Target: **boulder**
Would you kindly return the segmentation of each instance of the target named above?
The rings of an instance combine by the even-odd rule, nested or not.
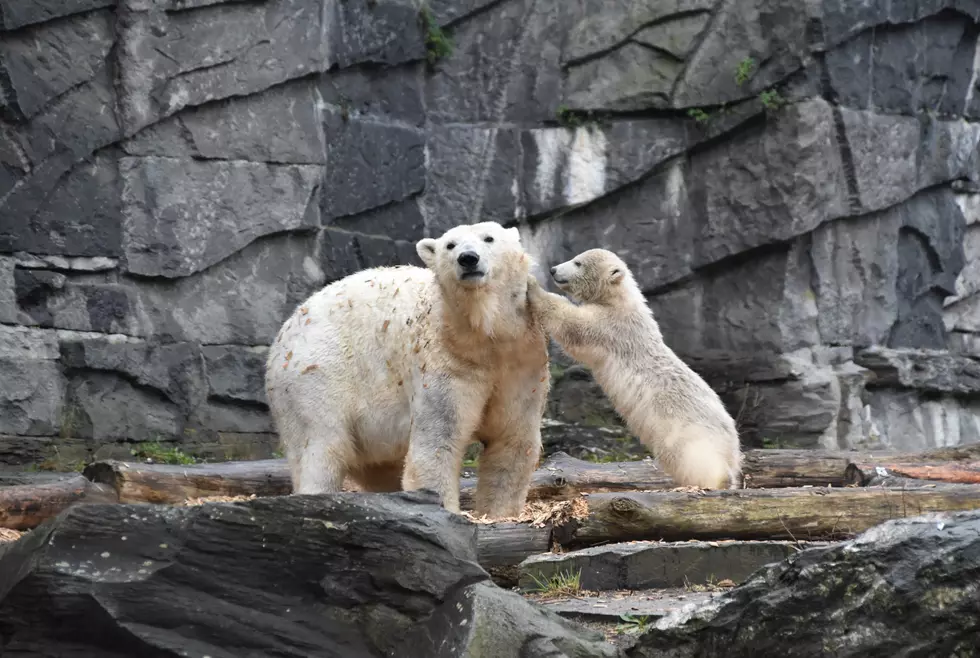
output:
[[[534,614],[528,615],[530,604],[517,593],[504,590],[486,582],[481,582],[456,591],[430,618],[428,622],[408,639],[407,645],[417,649],[415,655],[430,658],[467,658],[517,656],[524,658],[551,658],[557,656],[572,658],[615,658],[623,654],[611,645],[600,641],[601,635],[588,633],[549,610],[533,607]],[[403,648],[397,655],[409,655]]]
[[[433,492],[278,497],[180,507],[87,504],[75,506],[0,551],[0,627],[5,655],[146,656],[206,656],[228,658],[244,655],[353,658],[390,656],[428,658],[435,656],[623,656],[601,638],[494,586],[476,560],[476,526],[442,508]]]
[[[980,510],[950,514],[940,513],[886,522],[838,545],[808,549],[759,571],[742,585],[702,606],[690,606],[660,620],[627,653],[632,658],[673,658],[722,655],[732,658],[771,655],[801,658],[831,655],[843,658],[854,656],[933,656],[976,655],[980,598]]]

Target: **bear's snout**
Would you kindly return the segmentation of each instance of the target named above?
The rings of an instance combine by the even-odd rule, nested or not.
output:
[[[460,266],[467,269],[472,269],[479,263],[480,257],[475,251],[465,251],[458,255],[457,261]]]
[[[552,266],[550,269],[550,273],[554,276],[556,272],[557,268],[557,266]]]

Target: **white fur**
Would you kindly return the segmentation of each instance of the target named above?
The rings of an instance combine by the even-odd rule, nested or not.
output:
[[[459,471],[466,446],[478,439],[483,442],[475,511],[494,517],[518,515],[523,506],[530,479],[540,453],[540,423],[549,386],[546,335],[527,310],[526,296],[529,259],[522,249],[517,231],[489,222],[453,228],[438,239],[422,239],[416,247],[427,268],[407,266],[363,270],[327,286],[307,299],[284,324],[269,352],[266,375],[267,397],[290,466],[295,493],[337,492],[348,475],[366,491],[428,488],[441,494],[446,509],[459,511]],[[456,256],[466,250],[478,254],[481,277],[465,278]]]
[[[612,252],[595,248],[553,268],[553,276],[558,286],[583,304],[578,307],[562,297],[542,290],[535,280],[529,281],[529,302],[549,334],[574,358],[591,368],[595,378],[630,428],[659,460],[678,485],[706,488],[739,488],[743,460],[735,423],[714,390],[666,345],[651,311],[627,266]]]

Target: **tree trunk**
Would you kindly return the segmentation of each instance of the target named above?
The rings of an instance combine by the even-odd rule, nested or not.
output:
[[[533,475],[527,500],[568,500],[585,493],[606,493],[673,489],[678,485],[652,460],[611,463],[594,463],[576,459],[564,453],[556,453],[548,458]],[[745,453],[745,487],[752,488],[787,487],[812,485],[841,487],[847,484],[846,473],[850,461],[848,454],[808,450],[750,450]],[[465,509],[471,509],[474,501],[477,483],[477,478],[463,478],[461,482],[461,503]]]
[[[18,530],[27,530],[37,526],[47,519],[55,516],[70,506],[79,503],[96,503],[119,502],[114,492],[110,487],[93,482],[81,475],[74,474],[54,481],[48,480],[38,484],[24,484],[0,488],[0,527]]]
[[[479,562],[484,568],[491,567],[516,565],[532,555],[548,552],[551,548],[552,527],[549,523],[542,527],[535,527],[528,523],[502,522],[501,523],[477,524],[477,549]]]
[[[910,460],[903,462],[890,461],[886,457],[874,462],[852,462],[847,469],[848,483],[866,486],[875,480],[896,477],[951,483],[972,484],[980,484],[980,461],[962,461],[924,462],[915,463]]]
[[[745,487],[750,489],[785,487],[798,487],[807,485],[840,487],[847,484],[845,473],[851,460],[848,453],[819,451],[813,450],[757,449],[744,452],[745,459],[743,468]]]
[[[606,492],[637,491],[674,488],[675,484],[653,460],[612,463],[594,463],[574,458],[560,451],[548,457],[533,475],[527,497],[528,501],[568,500],[587,492]],[[475,502],[477,478],[461,478],[460,502],[464,509],[472,509]]]
[[[575,548],[610,542],[637,540],[784,539],[801,540],[839,539],[854,535],[889,519],[914,516],[931,511],[960,511],[980,508],[980,486],[952,485],[933,487],[927,486],[912,489],[822,488],[792,488],[761,490],[717,491],[700,494],[674,492],[654,493],[600,494],[586,496],[589,512],[587,517],[577,521],[569,539],[561,542]]]
[[[109,485],[118,493],[119,501],[123,503],[159,503],[170,504],[181,503],[189,499],[210,496],[237,496],[248,495],[265,496],[288,495],[292,489],[288,466],[284,460],[265,460],[189,465],[146,464],[111,461],[93,463],[85,469],[84,475],[94,481]]]
[[[123,502],[180,503],[187,499],[209,496],[284,495],[292,492],[287,463],[280,459],[181,466],[108,461],[96,463],[86,469],[85,474],[95,481],[113,485]],[[898,474],[938,480],[942,472],[956,474],[952,482],[979,482],[966,474],[980,468],[980,462],[965,464],[951,463],[955,470],[936,469],[941,459],[966,459],[980,455],[980,447],[969,446],[911,455],[880,455],[802,450],[750,450],[745,452],[744,476],[746,488],[751,489],[813,485],[839,487],[865,480],[867,474],[861,469],[870,468],[879,460]],[[564,453],[557,453],[548,458],[533,475],[528,495],[528,501],[568,500],[585,493],[607,493],[673,489],[676,485],[653,460],[613,463],[593,463],[573,458]],[[474,509],[477,478],[462,478],[460,496],[463,509]],[[900,470],[898,464],[913,464],[918,461],[931,467],[914,476],[909,469]]]
[[[980,443],[974,443],[960,446],[937,448],[916,453],[909,453],[890,455],[877,455],[877,457],[895,463],[939,462],[944,461],[975,461],[980,460]],[[859,459],[859,454],[854,454],[853,461],[873,461],[875,455],[868,455],[868,460]]]

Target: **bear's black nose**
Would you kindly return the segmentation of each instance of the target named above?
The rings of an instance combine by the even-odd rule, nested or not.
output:
[[[479,263],[480,257],[476,252],[470,251],[465,251],[459,255],[457,260],[460,266],[467,268],[473,268]]]
[[[555,274],[557,267],[558,266],[554,266],[550,268],[550,272],[553,276]]]

